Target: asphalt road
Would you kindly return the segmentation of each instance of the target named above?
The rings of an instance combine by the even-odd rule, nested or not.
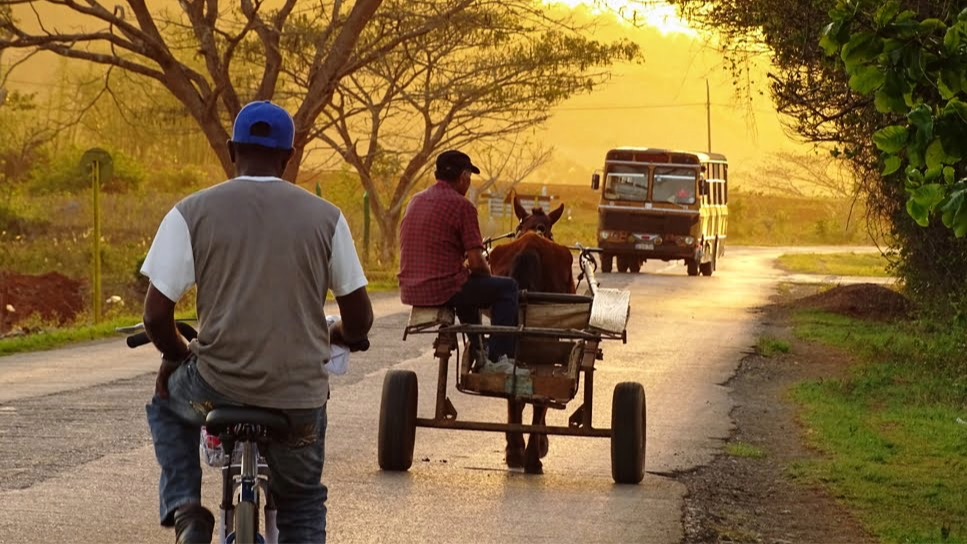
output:
[[[330,543],[555,542],[595,543],[678,542],[682,536],[681,517],[684,488],[668,475],[708,463],[730,431],[728,379],[756,340],[757,307],[767,301],[779,281],[789,278],[771,266],[773,257],[803,248],[733,248],[712,277],[688,278],[681,263],[646,263],[642,275],[610,274],[598,277],[603,287],[628,288],[633,296],[627,344],[608,342],[595,377],[595,426],[609,427],[612,390],[618,382],[637,381],[645,386],[648,412],[646,478],[637,486],[615,485],[611,480],[609,440],[605,438],[552,437],[542,476],[526,475],[503,466],[503,435],[493,433],[417,429],[414,466],[407,474],[381,473],[376,462],[377,421],[383,376],[388,369],[414,369],[420,380],[420,416],[431,416],[437,364],[431,356],[430,336],[401,339],[407,311],[393,294],[375,297],[376,321],[370,352],[353,355],[348,375],[333,377],[324,481],[330,488],[328,524]],[[157,521],[157,468],[143,410],[152,392],[157,358],[150,348],[129,351],[120,339],[61,350],[0,358],[0,543],[99,542],[171,542],[174,535],[159,528]],[[502,400],[449,394],[462,418],[501,421],[507,411]],[[205,500],[212,509],[217,505],[217,472],[206,469]],[[577,400],[565,411],[551,410],[548,423],[564,425]],[[838,279],[797,277],[801,281]]]

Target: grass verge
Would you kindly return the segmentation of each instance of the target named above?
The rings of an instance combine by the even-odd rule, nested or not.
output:
[[[0,339],[0,357],[13,354],[54,349],[74,344],[114,337],[120,337],[115,328],[132,325],[141,322],[141,315],[132,313],[111,318],[99,324],[78,324],[60,327],[44,327],[40,332]],[[398,282],[393,274],[376,273],[371,279],[366,291],[370,293],[379,293],[392,292],[398,290]],[[194,312],[186,313],[178,312],[177,319],[194,320]],[[193,305],[193,290],[191,304],[186,306]],[[331,293],[328,298],[332,298]]]
[[[768,337],[764,337],[759,339],[758,343],[756,347],[758,353],[764,357],[770,358],[780,354],[788,354],[791,350],[791,345],[786,341]]]
[[[81,325],[47,329],[42,332],[0,339],[0,356],[26,352],[49,350],[73,344],[112,337],[121,338],[115,330],[118,327],[133,325],[141,321],[141,316],[126,316],[116,317],[96,325]]]
[[[880,253],[851,253],[811,254],[786,254],[779,257],[778,262],[779,267],[789,272],[795,273],[846,276],[883,277],[888,277],[887,267],[889,263]]]
[[[734,457],[757,459],[764,458],[766,455],[765,451],[757,447],[750,444],[739,442],[727,444],[726,451],[727,455]]]
[[[936,542],[967,543],[967,426],[960,422],[967,418],[967,365],[964,358],[966,331],[923,323],[886,325],[807,311],[795,317],[797,337],[842,349],[859,361],[844,378],[802,383],[793,392],[793,397],[803,408],[801,419],[810,444],[824,454],[822,458],[793,466],[793,475],[809,483],[828,486],[834,496],[847,503],[876,537],[884,542]]]

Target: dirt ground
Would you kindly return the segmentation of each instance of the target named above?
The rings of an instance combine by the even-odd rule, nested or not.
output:
[[[727,384],[731,388],[735,406],[731,414],[735,427],[728,442],[752,445],[765,453],[761,458],[738,457],[721,454],[709,465],[676,477],[688,487],[684,516],[686,543],[746,542],[780,544],[793,543],[863,543],[876,542],[850,513],[824,490],[805,486],[790,479],[789,468],[796,462],[818,457],[818,453],[803,444],[803,430],[798,423],[796,407],[787,399],[788,390],[799,382],[842,375],[852,362],[845,354],[822,346],[799,341],[792,334],[789,318],[793,309],[816,309],[867,319],[884,320],[903,319],[911,309],[903,297],[882,286],[859,284],[817,293],[815,287],[797,286],[763,309],[763,329],[760,336],[785,340],[791,347],[790,353],[767,358],[753,353],[743,360],[737,373]]]
[[[39,316],[44,323],[66,324],[74,320],[78,314],[84,310],[85,289],[82,283],[55,272],[39,276],[33,276],[4,272],[0,272],[0,337],[13,333],[29,332],[22,329],[24,323],[31,320],[33,316]]]

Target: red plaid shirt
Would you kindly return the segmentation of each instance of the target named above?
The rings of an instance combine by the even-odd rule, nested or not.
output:
[[[438,181],[435,185],[414,196],[401,223],[400,232],[400,295],[403,303],[414,306],[438,306],[444,304],[461,289],[469,277],[469,271],[465,266],[466,253],[470,250],[483,247],[476,207],[445,181]]]

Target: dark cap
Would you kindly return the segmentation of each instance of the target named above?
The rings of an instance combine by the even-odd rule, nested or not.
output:
[[[294,145],[294,123],[292,118],[286,110],[268,101],[259,101],[250,103],[241,109],[235,120],[232,140],[237,143],[259,145],[267,148],[281,150],[292,150]]]
[[[449,150],[442,153],[437,157],[436,165],[437,171],[449,171],[454,173],[458,173],[464,170],[469,170],[476,175],[480,173],[479,168],[473,165],[470,158],[467,154],[454,150]]]

